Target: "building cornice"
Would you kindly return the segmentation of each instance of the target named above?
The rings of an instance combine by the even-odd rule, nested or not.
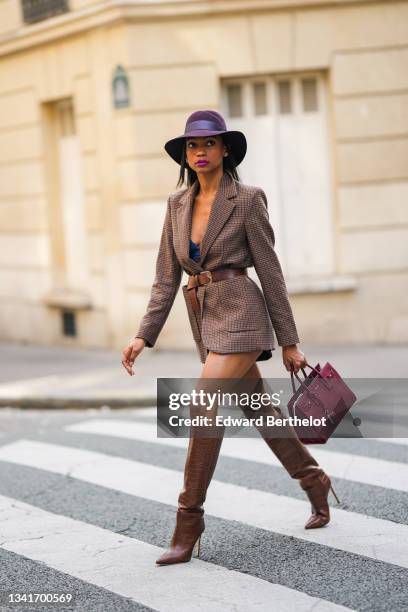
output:
[[[19,28],[0,37],[0,56],[10,54],[67,37],[73,36],[89,30],[118,22],[126,22],[165,19],[177,19],[185,17],[214,17],[218,15],[243,15],[256,12],[289,9],[301,9],[341,6],[348,5],[375,4],[380,0],[149,0],[112,0],[70,12],[30,25],[23,25]]]

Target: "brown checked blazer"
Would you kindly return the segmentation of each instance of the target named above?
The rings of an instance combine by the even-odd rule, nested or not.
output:
[[[183,270],[189,274],[225,267],[238,268],[255,266],[263,291],[249,276],[237,276],[198,287],[197,296],[200,306],[200,312],[196,314],[192,308],[185,284],[182,288],[193,335],[201,361],[205,362],[208,350],[223,353],[275,349],[273,330],[279,345],[284,346],[300,342],[298,336],[280,264],[274,248],[275,242],[274,232],[269,220],[266,195],[261,188],[242,184],[225,172],[222,177],[211,210],[206,231],[200,245],[201,258],[198,263],[189,257],[189,246],[194,199],[199,187],[198,179],[191,187],[169,195],[156,266],[155,276],[146,313],[142,320],[136,337],[145,338],[146,346],[153,347],[166,321],[180,285]]]

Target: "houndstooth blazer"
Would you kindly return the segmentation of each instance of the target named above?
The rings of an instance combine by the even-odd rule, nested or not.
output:
[[[189,257],[193,205],[199,186],[197,179],[191,187],[169,195],[156,265],[155,277],[146,313],[143,317],[136,337],[144,338],[148,347],[153,347],[168,317],[180,284],[183,270],[189,274],[225,267],[237,268],[254,266],[263,290],[248,276],[238,276],[198,287],[197,295],[200,306],[199,314],[193,311],[185,284],[182,288],[192,332],[201,361],[205,362],[208,350],[223,353],[275,349],[274,330],[279,346],[297,344],[299,340],[280,264],[274,248],[275,242],[274,232],[269,220],[266,195],[261,188],[242,184],[225,172],[222,177],[211,210],[206,231],[200,245],[201,259],[197,262]]]

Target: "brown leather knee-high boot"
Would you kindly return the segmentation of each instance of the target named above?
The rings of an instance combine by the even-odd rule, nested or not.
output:
[[[184,486],[179,496],[175,530],[171,541],[170,548],[155,562],[159,565],[164,565],[190,561],[192,556],[194,546],[198,541],[198,556],[201,535],[205,528],[203,504],[206,498],[207,489],[211,481],[217,462],[223,438],[224,431],[221,427],[217,437],[209,438],[191,436],[188,449],[184,471]]]
[[[311,503],[312,514],[305,525],[306,529],[324,527],[330,520],[330,513],[327,499],[330,488],[339,504],[339,501],[334,491],[329,477],[318,464],[308,449],[299,439],[293,427],[288,425],[278,427],[279,432],[282,432],[282,437],[269,437],[265,432],[265,428],[257,427],[262,436],[275,455],[292,478],[299,480],[300,485],[307,495]],[[260,409],[256,414],[273,415],[277,418],[285,417],[280,410],[270,403]],[[261,393],[266,393],[263,379],[258,379],[255,390]],[[254,415],[252,410],[246,408],[245,413]]]

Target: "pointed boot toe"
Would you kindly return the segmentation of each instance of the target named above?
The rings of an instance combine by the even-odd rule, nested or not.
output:
[[[191,561],[195,545],[198,544],[198,557],[199,551],[201,535],[205,528],[204,520],[202,514],[189,513],[185,513],[178,509],[176,528],[169,549],[155,561],[157,565],[166,565]]]
[[[156,560],[156,565],[167,565],[176,563],[187,562],[191,560],[192,554],[192,549],[180,547],[176,546],[171,548],[162,555]]]
[[[192,545],[182,546],[173,546],[156,560],[156,565],[168,565],[178,563],[189,562],[192,557],[195,546],[197,543],[198,547],[197,557],[199,557],[200,551],[200,546],[201,534],[198,538],[197,542],[193,542]]]
[[[328,516],[319,515],[315,514],[312,514],[312,515],[309,519],[305,525],[305,529],[310,529],[319,528],[324,526],[330,521],[330,517]]]
[[[312,509],[312,514],[305,525],[305,529],[312,529],[322,527],[329,523],[330,519],[330,511],[328,503],[328,494],[331,487],[331,482],[329,476],[320,468],[314,470],[303,478],[300,479],[301,486],[305,491],[311,503]]]

